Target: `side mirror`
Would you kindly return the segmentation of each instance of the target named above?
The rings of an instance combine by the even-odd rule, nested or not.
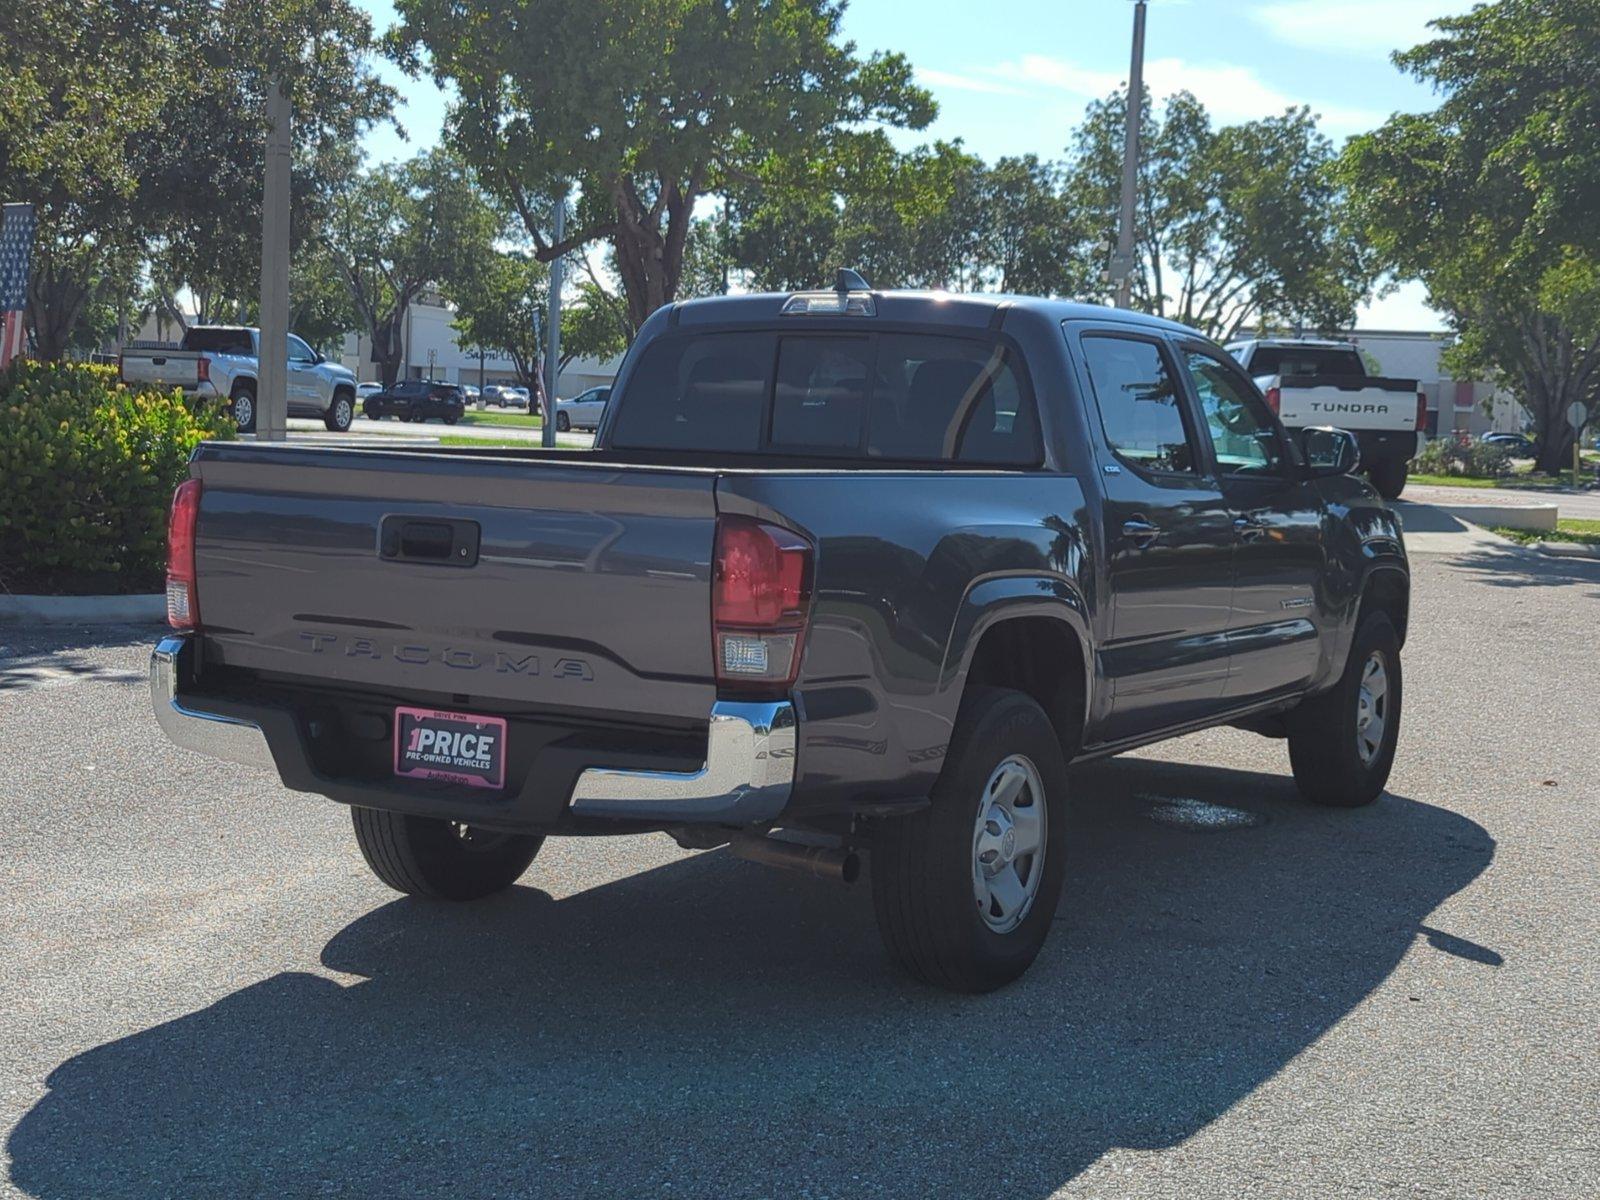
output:
[[[1305,428],[1301,432],[1301,449],[1310,475],[1314,478],[1331,477],[1355,472],[1362,465],[1359,445],[1354,435],[1345,430],[1323,426]]]

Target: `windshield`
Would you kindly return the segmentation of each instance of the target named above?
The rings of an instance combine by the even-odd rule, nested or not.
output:
[[[1359,353],[1355,348],[1327,347],[1262,346],[1257,348],[1250,361],[1249,372],[1254,377],[1273,375],[1309,377],[1342,376],[1364,376],[1366,372]]]

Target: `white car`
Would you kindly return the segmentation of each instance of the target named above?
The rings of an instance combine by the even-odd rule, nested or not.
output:
[[[383,385],[378,382],[365,382],[357,385],[356,392],[358,401],[364,401],[371,396],[383,390]]]
[[[601,386],[587,390],[571,400],[556,402],[556,424],[558,431],[565,432],[571,429],[597,429],[606,407],[610,391],[609,386]]]

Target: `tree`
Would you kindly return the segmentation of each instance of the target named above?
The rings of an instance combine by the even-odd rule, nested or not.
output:
[[[488,250],[444,278],[444,291],[454,308],[458,344],[511,358],[520,384],[535,392],[542,354],[540,335],[548,294],[549,268],[525,250]]]
[[[409,307],[431,286],[461,275],[462,265],[490,258],[502,220],[485,199],[467,168],[448,152],[427,152],[403,164],[385,165],[360,174],[332,196],[320,240],[346,281],[355,310],[371,342],[383,385],[392,386],[405,359],[404,330]]]
[[[1147,102],[1141,139],[1133,289],[1136,306],[1224,338],[1255,322],[1334,328],[1350,323],[1359,304],[1372,294],[1378,264],[1348,219],[1348,203],[1333,175],[1334,149],[1307,108],[1290,109],[1282,115],[1214,130],[1204,106],[1182,91],[1169,98],[1160,114]],[[1065,191],[1081,206],[1086,229],[1100,230],[1104,247],[1113,243],[1118,219],[1126,94],[1121,92],[1090,106],[1070,150]]]
[[[1029,155],[998,160],[984,178],[982,208],[985,215],[985,259],[998,291],[1032,295],[1085,296],[1093,289],[1097,265],[1093,260],[1093,242],[1084,216],[1063,191],[1060,167]]]
[[[107,303],[119,273],[105,270],[107,261],[148,256],[155,281],[169,290],[162,307],[176,312],[176,289],[187,286],[206,308],[236,309],[252,291],[259,258],[263,94],[267,78],[285,79],[296,108],[296,159],[305,165],[348,143],[389,109],[392,95],[363,62],[371,41],[370,20],[349,0],[169,0],[153,5],[118,0],[15,0],[0,10],[0,197],[34,202],[40,216],[28,318],[40,357],[59,358],[82,325],[84,309]],[[194,186],[195,171],[204,171],[205,187]]]
[[[920,128],[935,112],[928,94],[911,83],[911,66],[899,55],[860,56],[840,36],[842,5],[833,0],[534,0],[396,0],[401,23],[393,38],[401,61],[453,87],[450,138],[485,181],[518,214],[541,262],[601,239],[610,241],[633,328],[679,293],[696,202],[739,178],[754,177],[765,159],[825,152],[831,142],[872,122]],[[534,201],[572,183],[581,196],[571,231],[559,245],[550,240],[547,209]]]
[[[1341,171],[1357,199],[1361,220],[1390,265],[1426,284],[1431,302],[1447,314],[1459,337],[1448,361],[1458,373],[1488,372],[1511,389],[1534,419],[1538,470],[1555,472],[1571,458],[1572,433],[1565,415],[1572,403],[1584,404],[1591,421],[1600,411],[1600,153],[1600,0],[1502,0],[1433,24],[1441,36],[1394,57],[1397,65],[1442,90],[1445,99],[1434,113],[1396,115],[1377,131],[1352,140],[1342,159]]]

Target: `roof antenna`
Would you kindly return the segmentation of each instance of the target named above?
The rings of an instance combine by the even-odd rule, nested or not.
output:
[[[871,285],[856,271],[849,268],[839,268],[834,287],[835,292],[844,293],[855,291],[871,291]]]

